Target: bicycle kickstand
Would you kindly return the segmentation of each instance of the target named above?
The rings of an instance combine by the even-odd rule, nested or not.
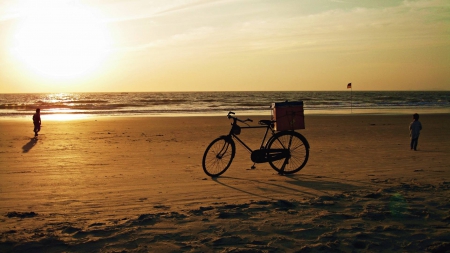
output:
[[[281,175],[286,175],[284,173],[285,167],[287,163],[287,161],[285,160],[278,174]]]

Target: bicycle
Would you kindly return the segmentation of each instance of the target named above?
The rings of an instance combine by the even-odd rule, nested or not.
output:
[[[305,137],[299,133],[292,130],[287,130],[278,132],[273,128],[276,121],[270,120],[259,120],[259,126],[251,126],[246,122],[254,122],[250,119],[242,120],[235,117],[235,113],[230,111],[227,115],[228,119],[232,119],[230,132],[226,135],[222,135],[211,142],[206,149],[202,161],[203,170],[208,176],[217,177],[223,174],[230,166],[236,154],[236,149],[235,140],[251,153],[251,159],[254,163],[252,169],[258,163],[264,163],[268,162],[272,168],[280,174],[292,174],[301,170],[307,163],[309,156],[309,144]],[[266,130],[259,149],[253,150],[243,141],[238,136],[242,129],[251,129],[254,128],[266,128]],[[237,121],[247,125],[245,126],[238,126]],[[272,135],[267,139],[269,131]]]

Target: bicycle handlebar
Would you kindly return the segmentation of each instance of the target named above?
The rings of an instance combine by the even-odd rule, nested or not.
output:
[[[248,118],[244,120],[242,120],[234,116],[231,115],[235,115],[235,113],[231,111],[230,111],[227,116],[230,120],[231,117],[234,121],[238,121],[244,123],[249,122],[253,122],[253,120]]]

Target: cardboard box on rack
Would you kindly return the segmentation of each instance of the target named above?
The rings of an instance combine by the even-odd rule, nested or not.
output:
[[[292,130],[299,129],[305,129],[305,128],[303,102],[304,101],[298,101],[294,102],[290,102],[272,103],[271,110],[272,108],[272,120],[276,121],[275,126],[276,131]]]

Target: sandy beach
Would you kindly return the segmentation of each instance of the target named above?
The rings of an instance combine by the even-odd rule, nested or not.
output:
[[[238,144],[236,157],[229,169],[219,178],[210,178],[203,172],[201,162],[206,147],[213,139],[228,132],[231,122],[225,117],[102,117],[63,121],[43,120],[42,129],[38,138],[34,139],[31,119],[0,119],[0,252],[450,252],[450,114],[423,114],[420,119],[423,125],[417,151],[410,151],[408,126],[412,119],[411,115],[306,115],[306,129],[298,131],[307,138],[311,147],[309,160],[305,168],[293,175],[280,176],[267,164],[259,164],[253,169],[249,153]],[[255,149],[259,146],[263,130],[243,130],[241,137]],[[271,115],[250,117],[256,122],[260,119],[269,119]]]

